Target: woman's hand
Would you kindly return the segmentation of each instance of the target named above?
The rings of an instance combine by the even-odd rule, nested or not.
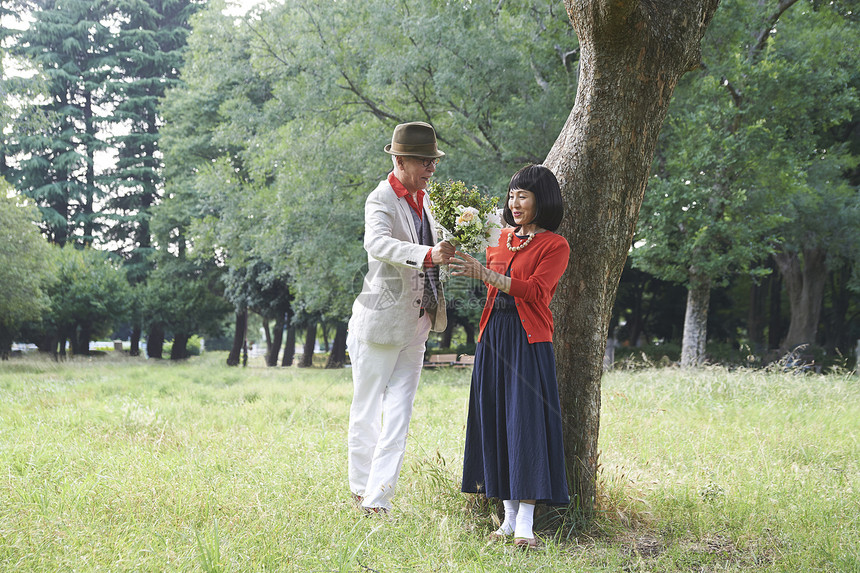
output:
[[[480,263],[481,262],[469,255],[460,251],[456,251],[456,256],[450,260],[449,264],[452,276],[464,276],[480,280],[489,285],[493,286],[506,293],[510,291],[511,281],[510,277],[501,274],[491,270]]]
[[[484,280],[484,273],[487,269],[476,259],[466,253],[460,251],[456,251],[456,255],[450,260],[449,265],[452,276],[464,276],[475,279]]]

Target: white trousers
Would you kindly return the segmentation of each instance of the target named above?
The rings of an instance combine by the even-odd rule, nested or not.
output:
[[[348,475],[351,492],[364,497],[362,505],[366,507],[380,507],[389,509],[404,458],[408,428],[423,362],[425,347],[430,328],[430,317],[426,314],[419,318],[412,340],[405,340],[402,345],[381,345],[359,340],[350,334],[347,344],[352,365],[354,392],[350,413],[348,436]]]

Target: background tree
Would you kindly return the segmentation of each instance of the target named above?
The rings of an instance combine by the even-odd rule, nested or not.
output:
[[[785,198],[785,209],[792,222],[780,228],[781,238],[773,256],[787,290],[791,319],[781,350],[787,352],[803,345],[813,345],[824,341],[817,336],[828,278],[839,272],[856,267],[860,227],[857,217],[860,201],[857,191],[857,167],[860,162],[860,138],[856,130],[860,99],[860,73],[855,65],[860,37],[856,4],[839,2],[799,4],[780,18],[779,32],[768,41],[767,61],[773,69],[771,75],[779,74],[781,105],[771,113],[781,119],[803,174],[796,192]],[[846,305],[837,298],[834,307],[842,316]],[[851,347],[843,342],[845,352]],[[841,296],[847,296],[847,287]]]
[[[41,129],[47,129],[52,114],[46,114],[35,105],[40,95],[46,92],[44,78],[38,75],[33,76],[21,75],[16,68],[27,69],[35,69],[35,65],[19,53],[12,55],[17,35],[25,26],[21,19],[32,9],[33,2],[29,0],[0,0],[0,16],[4,24],[0,29],[0,128],[3,134],[0,140],[0,174],[8,173],[12,141],[8,135],[19,133],[34,133]],[[7,63],[11,65],[12,69],[7,69]]]
[[[238,365],[246,329],[248,306],[247,294],[256,288],[254,284],[240,285],[236,280],[251,279],[251,268],[262,260],[255,252],[256,242],[272,205],[259,201],[245,165],[250,150],[266,154],[266,148],[250,147],[256,129],[261,125],[270,130],[278,124],[265,118],[260,110],[270,97],[267,79],[254,71],[251,62],[249,29],[235,24],[234,18],[224,15],[225,4],[219,1],[210,3],[191,19],[195,32],[190,38],[182,74],[183,84],[167,92],[164,99],[165,126],[162,130],[165,159],[165,181],[168,198],[158,209],[155,224],[165,236],[182,234],[198,256],[210,256],[217,267],[229,273],[225,280],[230,290],[227,297],[235,303],[236,322],[233,350],[227,358],[228,365]],[[269,176],[261,175],[263,185]]]
[[[11,52],[33,62],[47,83],[46,103],[41,108],[50,127],[15,133],[5,145],[4,155],[15,158],[5,166],[5,176],[19,191],[34,199],[42,214],[44,232],[51,241],[62,246],[70,241],[85,245],[92,244],[100,227],[95,203],[103,193],[97,184],[96,157],[106,146],[101,139],[97,108],[105,103],[104,81],[114,64],[108,49],[110,33],[107,26],[108,12],[106,2],[76,0],[60,3],[53,0],[45,0],[33,14],[33,20],[27,28],[17,34]]]
[[[804,284],[816,291],[802,298],[820,303],[826,274],[822,269],[827,246],[820,241],[811,241],[800,219],[808,217],[819,222],[830,210],[826,187],[839,186],[840,175],[825,164],[846,166],[846,157],[836,146],[823,144],[820,136],[850,117],[855,98],[845,87],[853,72],[846,65],[857,39],[848,29],[848,22],[830,8],[802,11],[809,3],[784,1],[776,5],[725,0],[705,41],[703,70],[686,77],[679,87],[663,133],[649,193],[643,205],[640,238],[632,254],[636,265],[662,278],[688,286],[688,300],[680,365],[697,366],[705,357],[709,298],[712,285],[725,285],[734,273],[750,273],[756,282],[770,271],[766,257],[771,251],[782,268],[792,303],[792,324],[799,324],[807,316],[806,342],[813,342],[818,311],[805,312],[798,299]],[[787,273],[790,266],[802,260],[794,247],[783,257],[783,238],[804,234],[803,243],[809,265],[806,280]],[[829,169],[834,177],[818,177]]]
[[[226,287],[225,296],[233,304],[235,309],[252,310],[262,317],[267,342],[266,366],[278,366],[278,358],[283,341],[284,330],[291,325],[293,312],[291,307],[292,297],[288,284],[277,275],[267,263],[259,260],[255,263],[228,269],[225,278]],[[246,337],[247,319],[243,317],[236,324],[237,331],[234,337],[234,344],[228,359],[228,365],[234,366],[239,364]],[[270,320],[274,325],[269,328]]]
[[[217,335],[221,333],[226,315],[230,309],[230,305],[221,295],[224,286],[220,283],[221,273],[208,265],[206,261],[192,261],[181,257],[169,258],[162,257],[147,282],[145,299],[143,304],[145,319],[157,328],[149,330],[158,336],[162,332],[172,340],[170,360],[188,359],[187,344],[191,336],[198,333],[202,335]],[[162,358],[162,349],[157,347],[164,339],[155,338],[152,352],[147,348],[148,355],[152,358]]]
[[[199,251],[212,250],[225,267],[249,277],[242,269],[258,261],[266,263],[282,281],[287,278],[298,314],[336,325],[331,366],[343,362],[345,326],[357,290],[355,279],[366,257],[361,248],[363,198],[391,168],[390,159],[380,152],[395,123],[418,118],[434,122],[441,136],[445,124],[450,125],[451,172],[473,183],[491,181],[506,186],[508,176],[527,158],[534,160],[552,144],[545,125],[552,113],[559,122],[569,105],[557,96],[570,96],[573,76],[554,46],[575,42],[568,23],[539,3],[524,2],[502,7],[478,2],[470,15],[443,3],[411,3],[397,7],[399,26],[391,27],[390,6],[374,2],[357,6],[296,2],[248,17],[239,25],[223,15],[221,3],[212,3],[196,17],[183,76],[186,85],[166,95],[164,143],[169,201],[163,212],[181,210],[187,217],[183,231]],[[483,61],[490,45],[495,48],[492,74]],[[439,44],[439,34],[462,36],[462,42]],[[512,35],[529,49],[512,47]],[[437,22],[439,9],[446,13],[445,23]],[[505,106],[520,119],[509,120]],[[416,26],[431,31],[415,34]],[[390,45],[402,46],[393,55]],[[238,305],[237,318],[246,311]]]
[[[56,343],[49,351],[66,356],[66,342],[70,343],[72,355],[88,355],[90,341],[110,334],[116,325],[125,318],[128,307],[130,290],[122,269],[112,261],[108,254],[91,248],[79,249],[63,247],[60,251],[56,281],[47,288],[46,292],[50,298],[51,311],[44,324],[48,338]]]
[[[684,297],[684,288],[658,278],[633,266],[628,258],[620,279],[610,326],[610,341],[618,345],[638,348],[655,342],[663,344],[679,341],[681,337],[685,307],[683,303]]]
[[[694,81],[679,87],[675,102],[687,103],[683,98],[686,89],[690,89],[695,99],[688,114],[670,115],[661,138],[663,143],[642,209],[639,237],[632,254],[636,266],[650,272],[657,277],[687,286],[687,303],[684,321],[681,367],[698,366],[704,359],[710,296],[713,286],[723,286],[734,273],[745,272],[758,277],[769,271],[756,266],[766,259],[768,248],[776,239],[775,228],[782,219],[778,214],[773,179],[768,175],[779,171],[777,156],[766,162],[752,149],[773,149],[774,141],[759,124],[733,128],[733,137],[701,137],[702,133],[715,134],[720,132],[736,113],[729,102],[728,114],[718,103],[722,90],[717,79],[710,82]]]
[[[6,197],[8,184],[0,177],[0,293],[4,293],[0,300],[0,359],[8,359],[12,343],[20,333],[21,326],[27,321],[39,321],[42,315],[49,307],[50,302],[44,291],[53,279],[55,270],[53,262],[54,253],[33,222],[38,219],[38,212],[33,205],[18,204],[16,199]]]
[[[179,84],[179,72],[182,62],[182,54],[190,28],[189,18],[201,5],[185,0],[113,0],[112,5],[119,26],[112,40],[118,72],[106,86],[107,95],[114,101],[112,121],[121,132],[111,137],[110,144],[116,152],[116,160],[109,174],[110,193],[105,202],[104,211],[113,220],[105,235],[105,240],[115,244],[114,250],[122,255],[128,268],[128,278],[133,285],[144,282],[152,267],[151,257],[154,249],[150,227],[151,208],[160,200],[163,188],[162,177],[162,156],[159,148],[160,128],[163,121],[159,108],[160,101],[166,90]],[[139,321],[134,321],[129,353],[136,355],[141,334]]]
[[[588,515],[593,509],[598,456],[600,389],[604,353],[614,298],[633,235],[660,129],[668,112],[669,101],[680,77],[700,63],[700,41],[717,7],[717,0],[653,3],[636,1],[570,0],[564,2],[580,42],[579,83],[574,108],[545,162],[558,176],[568,212],[559,230],[575,249],[552,303],[557,326],[554,335],[565,438],[565,453],[574,504]]]
[[[394,8],[377,1],[357,6],[296,2],[279,7],[246,23],[252,33],[253,67],[271,83],[273,96],[267,107],[268,117],[276,121],[277,130],[258,130],[251,148],[265,151],[249,155],[248,171],[258,184],[254,192],[268,197],[259,227],[267,232],[254,243],[262,259],[289,274],[296,307],[304,315],[337,325],[331,365],[339,364],[348,319],[366,257],[361,247],[363,198],[391,168],[390,158],[380,153],[396,123],[417,119],[433,123],[447,156],[436,176],[458,178],[504,195],[510,175],[526,161],[538,161],[552,144],[546,125],[560,122],[570,105],[575,78],[570,53],[577,46],[568,22],[546,5],[532,1],[508,4],[472,3],[468,10],[442,2],[400,4]],[[438,38],[458,38],[441,43]]]

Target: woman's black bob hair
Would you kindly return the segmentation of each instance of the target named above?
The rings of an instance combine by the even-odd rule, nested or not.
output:
[[[531,191],[535,195],[536,211],[533,223],[549,231],[556,231],[561,223],[564,213],[564,209],[559,184],[553,172],[543,165],[533,164],[521,169],[513,175],[509,185],[509,192],[518,189]],[[504,204],[503,219],[508,225],[516,226],[508,201],[506,196]]]

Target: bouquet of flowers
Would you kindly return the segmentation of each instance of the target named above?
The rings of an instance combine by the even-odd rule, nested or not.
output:
[[[449,241],[461,250],[476,253],[482,253],[487,247],[498,243],[502,226],[501,211],[497,207],[497,199],[483,194],[474,186],[469,190],[462,181],[449,180],[442,183],[430,181],[427,190],[430,201],[431,212],[442,232],[442,238]]]

